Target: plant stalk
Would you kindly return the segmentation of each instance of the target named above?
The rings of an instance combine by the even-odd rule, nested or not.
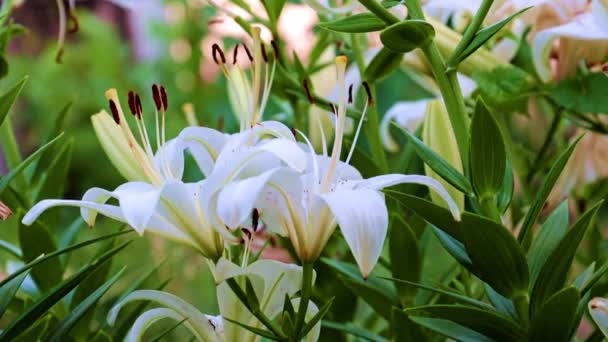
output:
[[[494,1],[495,0],[483,0],[482,4],[473,18],[471,22],[465,31],[462,38],[454,50],[449,59],[447,63],[448,69],[456,68],[459,62],[458,58],[462,53],[468,46],[475,36],[481,26],[487,15]]]
[[[303,272],[302,285],[300,301],[297,313],[295,328],[294,330],[295,334],[299,335],[304,325],[312,290],[313,263],[309,262],[305,262],[302,264]]]

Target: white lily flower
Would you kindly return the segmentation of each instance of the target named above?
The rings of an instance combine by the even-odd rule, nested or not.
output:
[[[594,0],[589,11],[579,14],[566,23],[539,31],[534,38],[532,45],[533,61],[539,77],[542,81],[547,82],[555,79],[559,80],[574,75],[578,63],[584,60],[587,64],[604,63],[608,55],[608,25],[606,21],[608,17],[608,7],[598,0]],[[555,62],[552,68],[552,52],[555,57]]]
[[[148,290],[141,290],[133,292],[123,299],[113,307],[108,315],[108,322],[113,325],[123,307],[128,303],[145,300],[160,304],[164,308],[154,308],[144,313],[136,320],[127,337],[127,341],[139,341],[149,327],[161,319],[170,318],[178,322],[187,318],[184,324],[200,341],[228,341],[232,342],[251,341],[261,341],[260,337],[235,324],[223,319],[225,317],[253,327],[264,328],[262,324],[247,310],[232,291],[225,281],[234,278],[238,281],[240,276],[246,276],[251,280],[254,290],[260,304],[260,310],[268,317],[274,320],[281,312],[285,296],[293,297],[300,289],[302,278],[302,268],[296,265],[283,263],[272,260],[260,260],[244,267],[238,266],[223,258],[218,261],[213,271],[217,288],[217,297],[221,314],[217,316],[203,314],[197,309],[183,300],[171,294],[165,292]],[[305,341],[312,342],[318,340],[320,329],[320,322],[308,334]],[[307,319],[311,318],[319,311],[314,303],[310,303],[307,313]],[[295,308],[299,303],[299,297],[291,300]]]
[[[269,229],[289,237],[301,262],[312,262],[319,257],[329,238],[338,224],[355,258],[364,277],[369,275],[378,259],[386,236],[388,224],[388,213],[383,195],[379,189],[401,183],[414,183],[426,185],[435,190],[448,204],[455,218],[460,219],[460,211],[443,186],[431,178],[417,175],[388,174],[363,180],[358,171],[348,164],[354,150],[354,143],[344,162],[340,161],[346,117],[346,102],[345,73],[347,61],[344,55],[336,58],[338,84],[342,85],[339,100],[338,108],[335,114],[335,137],[331,156],[323,155],[317,156],[307,138],[302,134],[309,146],[310,154],[308,166],[304,173],[288,167],[278,167],[267,171],[259,175],[231,183],[222,190],[218,198],[217,211],[224,223],[231,228],[240,227],[248,218],[253,208],[257,208]],[[355,134],[356,141],[363,122],[362,117]]]
[[[30,209],[23,219],[23,224],[30,225],[47,209],[59,206],[69,206],[80,207],[82,217],[92,227],[99,213],[121,222],[127,223],[140,234],[149,233],[160,235],[193,247],[199,251],[206,257],[216,260],[221,256],[223,249],[223,241],[206,218],[200,205],[200,199],[205,188],[205,181],[197,183],[182,183],[184,163],[184,150],[189,150],[204,174],[209,174],[221,149],[228,139],[225,134],[203,127],[191,127],[184,129],[176,139],[165,142],[164,123],[168,104],[164,87],[153,86],[153,95],[156,106],[155,116],[157,152],[153,153],[152,143],[146,131],[142,107],[138,95],[129,92],[129,108],[136,119],[141,145],[134,136],[127,122],[119,101],[116,90],[112,89],[106,91],[114,121],[110,121],[108,113],[102,112],[94,116],[93,121],[95,129],[105,151],[119,171],[129,182],[121,185],[112,192],[99,188],[91,188],[84,195],[82,200],[43,200]],[[118,201],[118,206],[105,203],[112,198]]]

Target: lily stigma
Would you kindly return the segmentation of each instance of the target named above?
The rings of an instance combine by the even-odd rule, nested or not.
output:
[[[437,181],[429,177],[417,175],[390,174],[364,179],[356,168],[349,165],[364,119],[367,107],[373,104],[368,84],[363,82],[368,98],[354,137],[354,141],[344,162],[340,160],[343,143],[347,101],[345,81],[346,57],[340,56],[335,59],[338,84],[340,90],[338,106],[333,106],[335,133],[331,157],[325,148],[322,155],[316,155],[308,138],[302,133],[297,131],[307,143],[309,152],[306,167],[303,171],[289,167],[279,166],[255,176],[236,181],[224,187],[218,198],[217,211],[226,226],[232,229],[240,227],[247,221],[254,208],[260,212],[260,217],[271,231],[288,236],[301,262],[306,263],[314,262],[319,256],[338,224],[364,278],[368,277],[378,260],[388,229],[388,212],[383,194],[379,189],[402,183],[413,183],[425,185],[432,189],[445,200],[455,219],[460,220],[460,210],[445,188]],[[348,102],[352,102],[352,92],[349,91]]]
[[[112,191],[99,188],[92,188],[85,192],[82,200],[44,200],[36,204],[23,218],[23,224],[30,225],[47,209],[58,206],[73,206],[81,208],[81,215],[90,227],[94,225],[98,213],[129,225],[141,235],[147,232],[165,237],[193,247],[212,260],[217,260],[223,253],[223,240],[210,224],[203,213],[200,203],[201,194],[204,190],[204,180],[197,183],[182,183],[184,167],[184,151],[189,150],[203,173],[210,172],[217,156],[228,138],[223,133],[204,127],[190,127],[183,130],[177,138],[166,141],[165,128],[166,115],[168,108],[168,98],[165,88],[152,85],[152,93],[155,104],[156,152],[154,153],[151,139],[146,129],[143,108],[139,95],[129,91],[128,103],[131,113],[135,120],[139,137],[139,142],[135,137],[128,124],[115,89],[109,89],[106,93],[112,117],[105,110],[92,117],[93,125],[103,148],[114,165],[128,181]],[[105,203],[112,198],[118,201],[118,206]]]

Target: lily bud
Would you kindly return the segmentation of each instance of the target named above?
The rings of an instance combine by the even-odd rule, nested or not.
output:
[[[447,111],[441,100],[433,100],[428,103],[426,110],[423,126],[423,139],[424,143],[436,152],[458,171],[463,173],[463,167],[458,148],[456,138],[452,129]],[[454,200],[461,211],[464,211],[464,194],[452,186],[442,178],[435,173],[428,165],[425,165],[425,174],[430,177],[438,181],[443,185]],[[447,208],[447,204],[443,198],[438,195],[435,191],[431,190],[431,197],[434,202]]]

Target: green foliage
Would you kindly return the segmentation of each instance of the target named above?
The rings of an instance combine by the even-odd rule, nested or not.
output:
[[[358,33],[371,32],[383,30],[386,26],[384,22],[371,13],[361,13],[350,16],[319,24],[321,28],[336,32],[353,33]]]
[[[383,30],[380,34],[380,38],[384,46],[393,51],[403,53],[411,51],[419,47],[422,47],[427,45],[434,39],[435,33],[433,26],[424,21],[418,20],[407,20],[392,25]]]
[[[559,105],[569,110],[580,113],[606,113],[608,106],[608,100],[602,90],[608,88],[608,78],[602,73],[595,72],[584,75],[578,75],[561,81],[554,87],[550,90],[549,97]]]

